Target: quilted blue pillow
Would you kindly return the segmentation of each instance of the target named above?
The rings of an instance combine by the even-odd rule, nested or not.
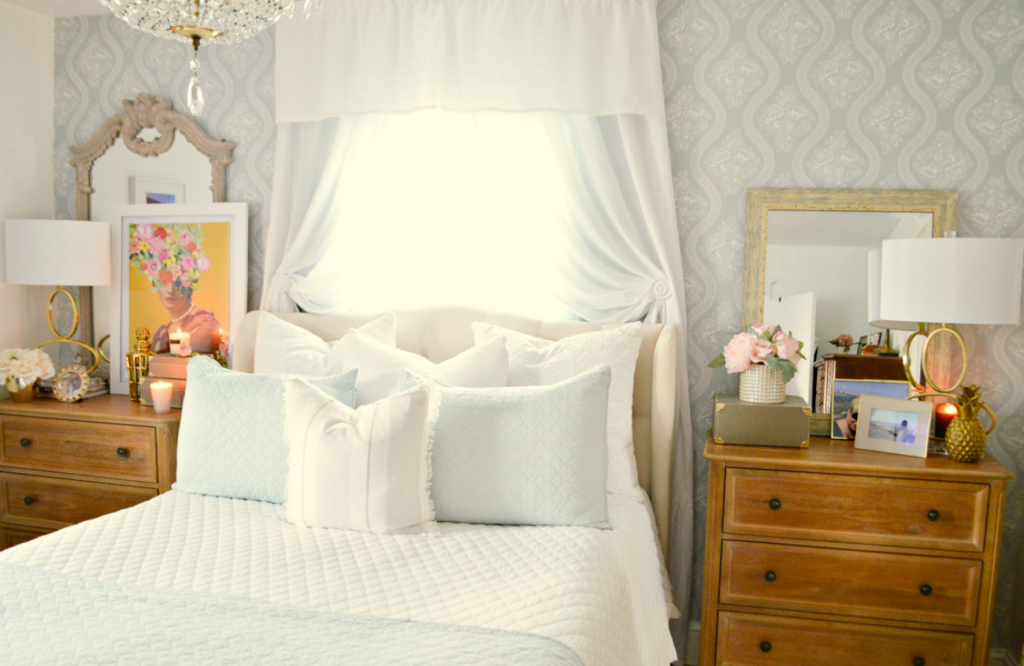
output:
[[[210,357],[198,356],[189,361],[186,393],[184,400],[177,447],[177,476],[173,488],[186,492],[224,497],[265,501],[280,504],[284,502],[287,471],[288,450],[284,435],[285,421],[285,375],[259,375],[226,370]],[[355,407],[357,367],[342,374],[307,381],[348,406]]]
[[[514,525],[570,525],[608,528],[606,498],[607,457],[606,418],[611,369],[604,365],[557,384],[531,387],[471,388],[446,387],[433,380],[424,380],[440,393],[439,410],[434,429],[432,459],[433,476],[431,493],[438,521]]]

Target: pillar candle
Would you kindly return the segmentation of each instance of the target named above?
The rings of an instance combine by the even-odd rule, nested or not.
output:
[[[180,355],[182,345],[183,346],[190,349],[190,333],[184,332],[179,328],[176,332],[169,334],[169,341],[170,353],[174,355]]]
[[[155,412],[159,414],[167,413],[171,410],[172,386],[171,382],[153,382],[150,386],[152,401]]]
[[[957,417],[959,412],[958,407],[955,403],[944,403],[936,406],[936,419],[935,438],[944,438],[949,424]]]

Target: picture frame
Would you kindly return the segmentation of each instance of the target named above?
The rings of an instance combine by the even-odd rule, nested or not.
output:
[[[115,208],[111,221],[112,241],[110,356],[110,392],[127,395],[129,386],[125,355],[134,345],[133,331],[141,327],[149,329],[153,352],[169,351],[169,333],[179,328],[190,334],[190,345],[197,352],[217,351],[222,343],[227,344],[230,366],[230,341],[234,339],[247,309],[248,241],[248,204],[232,202],[205,204],[126,205]]]
[[[55,374],[51,384],[54,397],[63,402],[71,403],[82,400],[89,391],[90,379],[87,368],[79,364],[74,364],[63,368]]]
[[[861,396],[870,395],[893,398],[903,400],[910,396],[910,384],[906,381],[862,379],[835,379],[833,383],[832,398],[832,421],[831,439],[850,440],[855,439],[857,428],[857,412],[850,414],[851,409],[857,407],[855,400]]]
[[[871,395],[865,395],[861,397],[859,422],[862,424],[857,429],[854,448],[923,458],[927,458],[933,404],[927,401],[902,400]]]
[[[163,205],[172,204],[182,204],[187,203],[185,199],[185,185],[181,182],[141,177],[129,176],[129,200],[131,204],[159,204]]]

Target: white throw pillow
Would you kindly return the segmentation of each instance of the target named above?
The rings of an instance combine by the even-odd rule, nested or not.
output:
[[[643,491],[639,487],[632,435],[632,404],[635,369],[642,339],[642,324],[632,323],[612,329],[574,335],[555,342],[492,325],[478,322],[473,324],[476,344],[482,345],[504,337],[509,355],[508,386],[531,386],[555,384],[602,365],[610,365],[611,373],[607,412],[608,462],[608,492],[636,496]]]
[[[261,374],[293,374],[317,377],[333,374],[329,369],[333,363],[331,351],[340,341],[327,342],[308,330],[279,318],[268,312],[260,312],[254,352],[254,372]],[[393,348],[396,343],[396,318],[393,313],[389,313],[349,332],[358,331],[368,337]]]
[[[504,387],[508,376],[509,356],[503,339],[498,337],[488,343],[473,347],[446,361],[436,364],[418,354],[388,346],[355,329],[336,344],[331,353],[334,364],[329,368],[332,374],[358,367],[357,388],[358,406],[370,404],[403,390],[404,371],[436,380],[448,386],[483,388]]]
[[[289,379],[285,388],[285,436],[289,450],[285,505],[287,521],[301,526],[346,529],[376,533],[410,533],[437,530],[430,495],[430,435],[437,413],[438,395],[427,386],[420,386],[355,411],[301,379]]]

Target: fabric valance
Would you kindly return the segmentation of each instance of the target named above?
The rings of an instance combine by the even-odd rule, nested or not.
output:
[[[664,116],[664,106],[655,0],[327,0],[320,15],[282,20],[276,27],[276,119],[277,123],[307,122],[371,112],[404,112],[427,108],[456,110],[555,111],[603,115],[632,114]]]

